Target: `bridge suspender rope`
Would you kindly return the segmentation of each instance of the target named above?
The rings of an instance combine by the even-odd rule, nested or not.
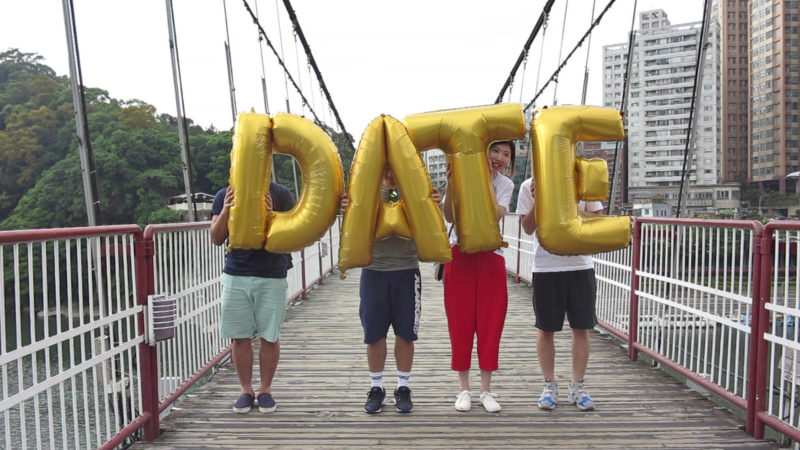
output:
[[[565,1],[564,17],[562,25],[562,31],[559,49],[558,61],[562,60],[561,59],[563,48],[563,44],[565,33],[566,26],[567,20],[566,22],[568,12],[568,8],[569,0]],[[553,97],[553,104],[554,106],[558,104],[557,101],[558,77],[556,77],[555,80],[554,90]]]
[[[95,226],[102,223],[100,206],[98,194],[97,178],[94,155],[89,132],[84,89],[81,69],[73,2],[68,0],[62,2],[69,57],[69,64],[71,87],[76,120],[76,129],[80,154],[85,202],[88,224],[90,226]]]
[[[623,120],[627,125],[627,117],[624,115],[627,109],[627,94],[631,81],[631,76],[633,52],[635,41],[635,34],[634,30],[638,0],[634,0],[634,4],[629,35],[626,69],[623,81],[623,87],[622,98],[620,104],[620,111],[623,115]],[[607,214],[611,214],[614,210],[614,203],[616,196],[619,174],[619,164],[620,166],[619,156],[620,144],[618,140],[615,145],[614,159],[614,163],[610,177],[611,183],[611,190],[608,203]],[[626,152],[625,163],[628,164],[628,138],[626,132],[624,146]],[[627,199],[627,188],[623,194],[623,199]]]
[[[586,32],[551,76],[549,80],[545,84],[525,107],[524,110],[526,111],[531,108],[534,103],[547,87],[549,83],[557,79],[560,72],[578,48],[582,46],[584,40],[586,40],[593,30],[600,22],[606,13],[616,0],[610,0],[609,2],[600,14],[594,21]]]
[[[262,43],[262,38],[261,34],[257,32],[258,42],[262,73],[261,80],[262,91],[264,102],[265,111],[268,116],[270,112],[266,82],[266,75]],[[277,182],[276,174],[276,170],[271,170],[271,182]],[[258,0],[255,0],[256,20],[259,20],[258,5]],[[272,166],[275,167],[274,158],[274,154],[271,156],[272,160]]]
[[[590,34],[587,44],[586,60],[585,65],[584,80],[581,101],[581,105],[585,105],[586,103],[587,88],[588,84],[589,72],[589,61],[591,45],[591,36]],[[591,15],[591,20],[593,21],[595,12],[596,0],[593,0],[593,3]]]
[[[243,0],[244,5],[257,27],[259,32],[274,55],[277,59],[279,64],[284,71],[284,74],[294,87],[300,96],[302,101],[308,106],[314,118],[317,123],[322,123],[314,110],[309,103],[302,91],[289,72],[283,60],[266,34],[262,26],[250,7],[246,0]],[[287,103],[288,101],[288,94],[287,96]]]
[[[520,54],[495,101],[495,103],[501,103],[506,91],[512,83],[519,67],[526,58],[530,47],[534,39],[542,27],[546,27],[547,18],[555,0],[548,0],[543,9],[537,22],[534,26]]]
[[[176,100],[176,113],[178,122],[179,140],[181,149],[182,165],[187,204],[188,218],[190,222],[196,221],[196,207],[193,196],[193,192],[191,178],[191,159],[188,145],[187,130],[187,126],[185,118],[185,109],[179,58],[172,0],[166,0],[169,40],[170,45],[174,87]]]
[[[312,53],[309,45],[305,37],[296,15],[289,0],[283,0],[284,5],[290,17],[294,29],[297,34],[306,53],[308,61],[315,73],[320,86],[324,94],[340,128],[352,150],[355,150],[348,136],[350,136],[345,127],[336,108]]]
[[[224,17],[226,33],[226,40],[224,44],[229,85],[229,92],[231,104],[232,121],[235,125],[238,108],[236,107],[235,89],[230,48],[229,26],[228,21],[226,3],[227,5],[227,0],[223,0]]]
[[[279,42],[281,51],[281,58],[285,58],[285,54],[283,42],[283,38],[280,15],[280,9],[278,4],[278,0],[275,0],[276,18],[278,29]],[[284,73],[285,97],[286,112],[291,114],[291,108],[287,80],[287,76],[291,76],[289,74],[288,68],[285,68]],[[299,198],[299,191],[295,158],[289,157],[292,164],[292,172],[295,198]],[[304,116],[305,113],[305,108],[303,107],[301,101],[301,107]],[[298,92],[302,92],[302,88],[298,86]],[[300,80],[299,84],[302,85],[302,81]],[[309,109],[313,110],[310,105]]]
[[[694,113],[695,107],[699,93],[697,87],[703,77],[705,47],[705,43],[708,26],[708,16],[710,15],[712,6],[710,0],[705,0],[705,4],[700,34],[698,42],[696,63],[691,104],[690,103],[689,121],[685,146],[682,173],[677,206],[676,211],[676,218],[681,217],[681,210],[686,208],[686,202],[683,197],[688,195],[688,188],[684,189],[688,175],[687,165],[689,160],[690,150],[697,147],[693,145],[690,147],[695,125]]]

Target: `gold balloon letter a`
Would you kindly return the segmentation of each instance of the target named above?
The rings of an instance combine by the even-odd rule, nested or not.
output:
[[[543,247],[553,254],[567,255],[590,254],[620,249],[630,244],[630,219],[626,216],[585,217],[577,208],[578,200],[600,200],[606,198],[607,193],[598,197],[596,186],[607,180],[607,171],[603,170],[597,176],[597,166],[575,158],[575,145],[580,141],[611,141],[624,139],[624,132],[620,112],[609,108],[570,106],[559,106],[537,111],[532,121],[533,169],[535,188],[535,209],[538,237]]]
[[[496,203],[488,173],[487,150],[492,141],[519,139],[525,136],[525,124],[520,104],[501,104],[488,106],[426,113],[408,116],[404,120],[409,135],[418,150],[441,148],[447,155],[451,170],[451,176],[448,182],[454,184],[451,188],[455,226],[460,252],[473,253],[495,250],[502,245],[499,227],[495,214]]]
[[[403,124],[390,116],[381,115],[372,121],[364,131],[352,164],[348,188],[350,204],[344,214],[342,225],[339,264],[342,278],[348,268],[370,265],[372,261],[373,242],[387,237],[392,234],[415,240],[419,259],[423,261],[449,262],[451,258],[446,232],[440,210],[431,197],[432,187],[426,169]],[[398,204],[391,205],[380,203],[380,191],[382,174],[387,163],[392,168],[402,199]]]

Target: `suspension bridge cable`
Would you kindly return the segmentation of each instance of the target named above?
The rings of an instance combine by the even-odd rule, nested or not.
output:
[[[688,177],[687,168],[691,140],[693,136],[694,122],[694,113],[697,95],[697,86],[703,74],[703,56],[705,53],[705,45],[706,33],[708,26],[708,18],[711,8],[711,4],[710,0],[705,0],[705,4],[700,33],[698,42],[694,82],[692,88],[692,95],[689,114],[686,140],[680,186],[676,211],[676,218],[680,217],[681,208],[684,192],[684,185]]]
[[[98,190],[97,175],[94,152],[92,147],[89,128],[85,95],[85,87],[83,83],[74,7],[73,0],[63,0],[62,3],[69,59],[70,80],[76,123],[76,131],[80,156],[82,178],[88,225],[93,226],[102,224],[101,211]]]
[[[534,39],[541,28],[546,26],[547,17],[555,0],[548,0],[543,9],[527,40],[524,45],[523,49],[508,76],[496,99],[495,103],[500,103],[505,94],[505,92],[512,83],[520,65],[527,56],[528,51]]]
[[[285,56],[282,35],[282,30],[280,16],[280,12],[278,2],[278,0],[275,0],[276,14],[276,18],[278,27],[278,31],[280,48],[280,57],[282,60]],[[291,113],[291,109],[290,105],[287,79],[287,75],[289,75],[288,68],[285,67],[284,73],[285,95],[285,101],[287,112]]]
[[[622,97],[620,103],[620,111],[626,123],[627,119],[624,114],[627,110],[627,106],[628,98],[627,94],[631,81],[631,72],[633,64],[633,52],[635,45],[635,21],[638,4],[638,0],[634,0],[634,4],[630,27],[626,68],[623,81],[623,88]],[[613,203],[616,198],[619,172],[618,168],[619,164],[619,156],[620,144],[618,140],[615,145],[614,160],[610,177],[611,183],[611,190],[607,210],[607,214],[613,213]],[[628,138],[626,132],[624,143],[624,147],[627,151],[628,147]],[[628,162],[627,152],[626,154],[625,162]],[[623,194],[624,199],[627,193]]]
[[[227,9],[226,5],[228,0],[223,0],[224,17],[226,33],[225,50],[227,67],[229,86],[229,92],[231,104],[231,110],[233,123],[235,123],[238,110],[236,104],[234,79],[233,75],[231,51],[230,50],[230,42],[228,22]]]
[[[293,26],[303,46],[307,56],[308,62],[312,67],[316,75],[319,84],[326,97],[329,106],[335,116],[337,122],[342,131],[346,135],[346,140],[353,151],[355,151],[352,144],[347,136],[349,136],[337,110],[314,58],[309,45],[305,37],[296,15],[289,0],[283,0],[284,5],[290,17]]]
[[[609,0],[609,2],[576,45],[563,61],[545,84],[533,98],[525,107],[525,110],[528,110],[543,92],[547,88],[548,84],[557,78],[560,72],[576,51],[583,43],[602,19],[611,6],[615,3],[616,0]]]
[[[536,93],[539,89],[539,85],[541,72],[541,61],[543,56],[546,33],[549,17],[550,16],[546,17],[542,34],[542,40],[540,48],[539,61],[537,69],[537,74],[535,86],[534,90]],[[522,101],[519,102],[522,103]]]
[[[191,154],[189,149],[188,132],[188,125],[186,119],[183,88],[182,87],[182,79],[179,56],[173,4],[172,0],[166,0],[168,27],[171,58],[173,73],[173,78],[176,102],[176,112],[178,124],[179,137],[179,141],[181,149],[182,165],[189,221],[194,222],[196,218],[196,204],[194,200],[193,188],[191,175],[192,171]]]
[[[294,46],[296,65],[297,74],[300,85],[302,86],[302,73],[300,69],[299,62],[299,54],[297,46],[297,34],[295,30],[293,33]],[[301,104],[303,115],[305,115],[305,109]],[[313,100],[313,95],[312,98]]]
[[[562,25],[562,31],[559,49],[559,55],[557,61],[560,61],[562,56],[564,39],[566,26],[566,22],[568,10],[568,6],[569,0],[566,0],[565,3],[564,17]],[[555,83],[553,97],[553,105],[557,105],[558,78],[556,78]]]
[[[247,2],[247,0],[243,0],[244,5],[257,27],[260,33],[263,37],[267,45],[277,59],[279,64],[284,71],[285,76],[291,83],[300,96],[302,101],[308,106],[316,122],[322,123],[314,110],[309,103],[302,91],[289,72],[287,67],[269,38]],[[287,103],[288,101],[288,94],[287,96]]]
[[[258,43],[261,63],[262,75],[262,91],[264,99],[265,112],[268,116],[270,114],[270,110],[269,106],[268,95],[266,85],[266,74],[262,42],[263,39],[260,33],[257,32],[258,38]],[[255,0],[256,20],[259,20],[258,5],[258,0]]]
[[[588,84],[589,72],[589,62],[591,46],[591,36],[590,34],[587,44],[587,48],[585,65],[584,80],[582,94],[581,104],[585,105],[586,101],[586,97]],[[593,4],[592,8],[591,19],[593,22],[595,12],[596,0],[593,0]]]

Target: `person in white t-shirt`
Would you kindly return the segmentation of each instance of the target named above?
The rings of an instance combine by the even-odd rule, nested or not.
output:
[[[595,404],[583,386],[590,350],[589,332],[596,324],[596,282],[592,255],[566,256],[552,254],[542,247],[535,232],[537,227],[534,211],[533,179],[527,178],[520,187],[516,212],[522,216],[521,224],[525,233],[533,235],[533,306],[536,319],[535,325],[538,329],[537,340],[537,350],[540,367],[545,380],[545,386],[538,402],[540,409],[553,410],[558,402],[558,391],[554,372],[555,358],[554,333],[562,330],[565,314],[569,321],[573,336],[572,345],[572,382],[569,389],[568,404],[575,404],[581,411],[594,410]],[[587,215],[599,215],[603,207],[601,202],[588,202],[580,201],[577,207]]]
[[[508,302],[505,262],[501,249],[470,254],[462,253],[458,247],[455,233],[451,230],[450,238],[452,262],[445,264],[443,279],[445,307],[451,343],[451,369],[458,372],[460,387],[454,406],[457,411],[468,411],[471,407],[471,396],[469,380],[473,343],[477,335],[477,349],[480,372],[480,401],[487,412],[497,412],[502,409],[491,390],[491,374],[498,369],[499,346],[506,315]],[[495,197],[495,216],[498,221],[507,213],[514,187],[513,181],[502,172],[509,173],[512,177],[515,158],[515,149],[513,141],[498,141],[491,144],[488,150],[488,164]],[[444,217],[449,222],[453,222],[452,196],[449,183],[443,202]]]

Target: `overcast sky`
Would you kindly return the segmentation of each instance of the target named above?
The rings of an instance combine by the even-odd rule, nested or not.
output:
[[[367,124],[380,113],[401,119],[410,113],[493,104],[541,11],[546,0],[407,0],[390,2],[381,0],[292,0],[292,4],[345,127],[358,140]],[[121,99],[138,99],[154,105],[160,113],[176,114],[169,48],[165,1],[74,0],[84,85],[108,90],[111,96]],[[226,36],[224,15],[226,6],[238,110],[266,112],[261,87],[262,66],[256,29],[241,0],[173,0],[187,116],[199,124],[229,130],[232,120],[224,47]],[[0,3],[0,51],[12,48],[38,53],[60,75],[69,75],[62,2],[57,0],[7,0]],[[535,96],[537,76],[541,87],[558,65],[559,48],[564,58],[591,24],[592,0],[556,0],[542,44],[542,33],[534,40],[524,72],[521,66],[511,93],[504,100],[526,104]],[[296,44],[282,0],[247,0],[253,10],[257,8],[262,25],[319,115],[327,124],[335,121],[323,102],[316,80],[312,85],[299,39]],[[635,0],[616,0],[593,35],[589,60],[590,74],[588,104],[602,105],[602,45],[626,42]],[[556,91],[558,104],[580,104],[587,44],[575,53],[561,77]],[[638,11],[663,8],[673,25],[702,20],[702,0],[638,0]],[[270,113],[286,112],[284,77],[272,52],[263,44]],[[289,85],[290,112],[304,115],[299,98]],[[555,84],[536,101],[536,106],[553,105]],[[608,0],[596,0],[595,15],[605,7]]]

